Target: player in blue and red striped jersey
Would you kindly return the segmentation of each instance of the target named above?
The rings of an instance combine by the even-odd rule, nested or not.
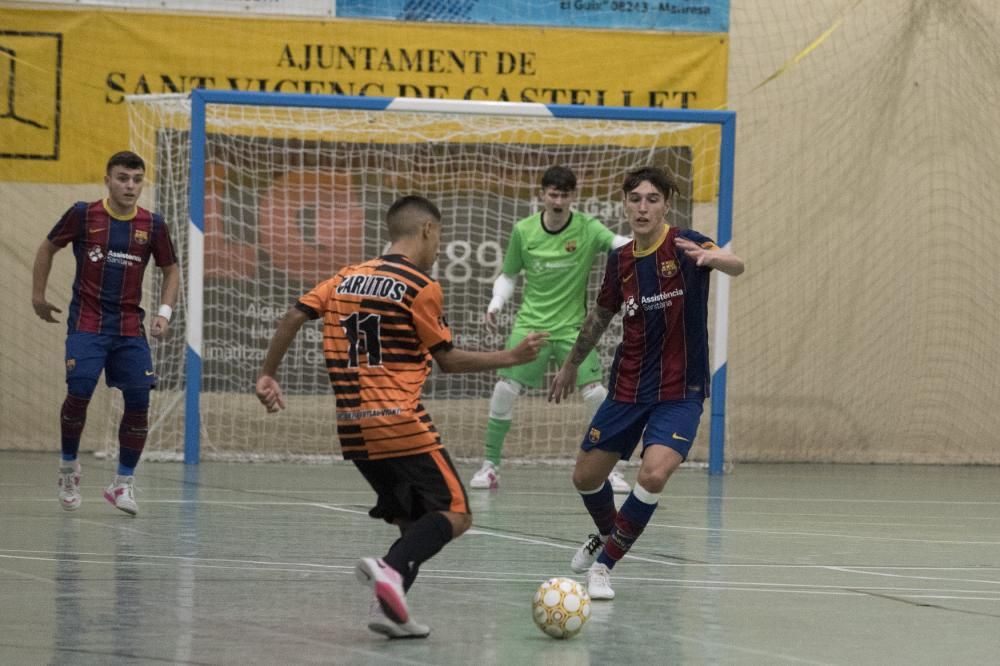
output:
[[[46,289],[54,255],[71,242],[76,263],[65,348],[67,394],[60,413],[62,458],[59,477],[59,500],[64,510],[76,510],[81,504],[78,452],[88,405],[103,370],[107,385],[121,389],[124,397],[124,410],[119,429],[119,460],[116,478],[104,491],[104,497],[117,508],[134,516],[137,512],[132,478],[147,438],[150,392],[157,382],[143,322],[145,313],[140,306],[145,269],[152,256],[163,275],[158,313],[152,317],[150,332],[155,337],[166,336],[179,288],[179,270],[175,251],[162,217],[136,205],[144,184],[145,164],[137,154],[125,150],[112,156],[107,163],[105,181],[109,196],[93,203],[78,202],[64,214],[39,247],[34,261],[32,304],[37,315],[46,322],[57,322],[53,315],[62,311],[46,300]]]
[[[667,480],[687,456],[698,427],[710,381],[707,317],[710,272],[713,268],[735,277],[744,271],[743,261],[698,232],[668,226],[666,218],[675,186],[663,169],[647,167],[627,173],[623,186],[625,213],[635,241],[611,252],[596,306],[587,316],[571,352],[552,383],[549,399],[558,402],[574,389],[578,368],[620,310],[623,317],[623,338],[615,353],[607,397],[598,409],[583,440],[572,479],[598,530],[574,555],[570,566],[577,572],[587,572],[588,592],[593,599],[613,599],[609,570],[625,555],[650,520]],[[636,484],[618,511],[606,477],[619,459],[628,459],[642,438],[642,460]]]

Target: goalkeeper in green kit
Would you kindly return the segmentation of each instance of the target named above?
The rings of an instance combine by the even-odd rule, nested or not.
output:
[[[486,322],[491,327],[496,326],[498,313],[513,294],[517,274],[524,270],[523,302],[517,312],[513,329],[507,341],[507,348],[515,346],[532,331],[547,331],[551,335],[534,362],[501,370],[491,399],[485,446],[485,460],[468,485],[474,489],[493,489],[499,486],[499,468],[504,440],[510,428],[515,400],[525,389],[541,387],[549,363],[560,367],[572,348],[586,314],[588,279],[595,257],[632,241],[627,237],[616,235],[599,220],[571,209],[576,196],[576,175],[565,166],[552,166],[542,175],[540,197],[543,210],[516,223],[506,250],[502,271],[493,286],[493,295],[486,314]],[[579,369],[577,384],[590,416],[594,413],[608,394],[602,382],[603,372],[596,350],[592,350]],[[628,493],[631,487],[616,468],[608,478],[615,493]]]

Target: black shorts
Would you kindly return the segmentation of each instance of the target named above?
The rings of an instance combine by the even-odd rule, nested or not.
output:
[[[375,460],[353,460],[354,464],[377,493],[377,503],[369,512],[370,517],[394,524],[397,520],[412,521],[431,511],[447,511],[470,514],[469,505],[465,490],[446,450],[438,449],[428,453]]]

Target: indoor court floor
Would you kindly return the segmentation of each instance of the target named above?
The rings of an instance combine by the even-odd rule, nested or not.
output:
[[[135,519],[113,509],[100,496],[113,464],[84,456],[83,505],[76,513],[62,512],[55,498],[57,454],[0,452],[0,664],[532,664],[996,664],[1000,655],[1000,467],[740,465],[723,477],[710,477],[701,469],[683,469],[672,479],[648,528],[631,553],[612,573],[616,600],[594,603],[592,617],[579,636],[565,642],[545,637],[532,623],[530,607],[534,589],[549,576],[571,576],[568,559],[593,527],[569,481],[568,466],[505,466],[500,491],[469,491],[476,527],[425,565],[409,598],[412,614],[433,628],[425,640],[388,641],[365,628],[371,592],[356,582],[352,571],[359,556],[383,554],[396,530],[366,516],[374,496],[351,465],[143,463],[136,478],[140,513]],[[466,480],[473,465],[459,466]]]

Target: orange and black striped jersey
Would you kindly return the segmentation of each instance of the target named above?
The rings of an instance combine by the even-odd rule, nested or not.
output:
[[[323,318],[324,354],[331,385],[335,393],[338,436],[345,459],[379,459],[425,453],[442,447],[439,435],[420,401],[422,387],[431,370],[431,352],[452,347],[452,336],[443,314],[443,293],[439,284],[401,255],[386,255],[363,263],[346,267],[299,299],[296,306],[312,318]]]

